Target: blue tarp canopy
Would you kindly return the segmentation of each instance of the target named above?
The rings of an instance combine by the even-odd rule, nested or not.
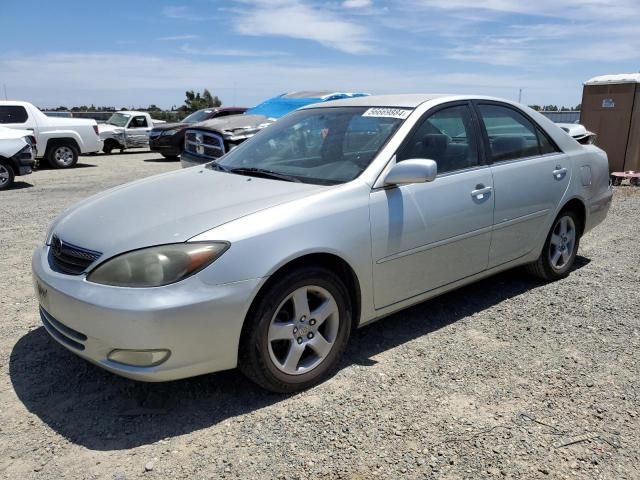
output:
[[[325,92],[292,92],[273,97],[246,111],[245,114],[250,115],[262,115],[270,118],[277,119],[287,114],[292,111],[310,104],[317,103],[346,98],[365,96],[369,94],[363,93]]]

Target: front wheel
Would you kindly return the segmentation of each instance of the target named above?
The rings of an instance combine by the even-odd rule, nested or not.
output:
[[[70,144],[60,144],[52,147],[49,152],[48,159],[51,166],[55,168],[70,168],[76,165],[79,155],[79,153],[76,147]]]
[[[545,242],[543,249],[537,261],[527,266],[529,272],[533,275],[548,281],[552,281],[566,277],[573,266],[579,246],[580,238],[580,232],[579,228],[580,222],[575,212],[568,210],[560,213],[554,222]]]
[[[179,161],[179,156],[177,155],[161,154],[165,159],[173,161]]]
[[[15,173],[12,166],[6,161],[0,160],[0,190],[8,189],[13,185],[15,177]]]
[[[308,388],[320,382],[334,370],[350,336],[351,324],[351,305],[349,293],[343,282],[334,272],[318,267],[306,267],[291,272],[278,280],[264,291],[251,310],[244,325],[239,352],[239,367],[245,375],[264,388],[278,393],[288,393]]]

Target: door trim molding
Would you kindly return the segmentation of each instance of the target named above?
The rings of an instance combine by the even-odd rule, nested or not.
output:
[[[449,243],[452,243],[491,232],[494,226],[488,226],[475,230],[434,242],[397,253],[380,259],[376,261],[376,264],[380,264],[400,258],[425,251],[445,245]]]

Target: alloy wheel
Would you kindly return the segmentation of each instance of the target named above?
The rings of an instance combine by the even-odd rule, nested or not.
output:
[[[4,165],[0,164],[0,188],[6,185],[10,180],[10,174],[8,170]]]
[[[560,270],[564,268],[571,259],[576,243],[576,227],[573,219],[570,216],[566,215],[559,218],[553,228],[549,245],[549,252],[548,252],[550,264],[555,270]]]
[[[66,166],[70,165],[74,159],[74,152],[70,147],[66,146],[61,146],[55,149],[54,156],[55,160],[60,164]]]
[[[267,339],[270,358],[273,363],[281,372],[291,375],[299,375],[309,372],[322,363],[332,350],[337,338],[340,322],[340,318],[338,306],[333,296],[324,288],[317,286],[305,286],[297,289],[287,296],[277,309],[269,325],[268,335]]]

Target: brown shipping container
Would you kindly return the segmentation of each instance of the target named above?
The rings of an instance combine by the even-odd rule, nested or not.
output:
[[[580,122],[589,130],[597,134],[596,144],[608,153],[610,171],[640,170],[640,74],[624,74],[622,75],[608,75],[594,78],[584,83]]]

